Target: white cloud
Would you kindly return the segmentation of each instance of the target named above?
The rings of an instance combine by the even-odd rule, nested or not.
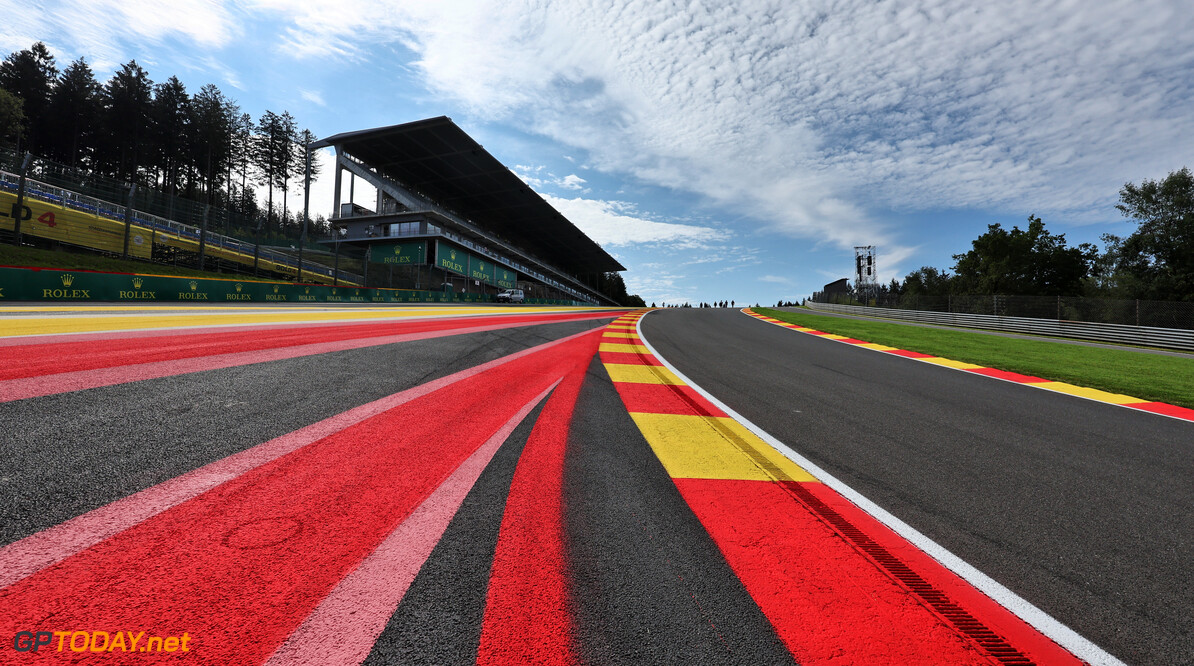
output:
[[[846,248],[858,242],[894,247],[900,233],[869,218],[868,210],[970,207],[1061,212],[1077,220],[1104,210],[1124,180],[1162,174],[1189,158],[1177,137],[1194,134],[1189,71],[1194,62],[1194,15],[1172,0],[1125,3],[1043,3],[1027,0],[982,4],[929,0],[875,3],[868,0],[683,4],[601,0],[543,3],[536,0],[374,4],[357,0],[343,5],[305,2],[289,8],[291,41],[353,56],[361,39],[396,39],[419,54],[418,68],[433,91],[461,102],[479,117],[518,125],[586,151],[596,168],[631,173],[653,184],[694,192],[758,218],[768,229]]]
[[[559,181],[559,186],[565,189],[576,190],[582,189],[584,184],[588,181],[574,174],[570,174]]]
[[[785,285],[794,285],[795,283],[791,278],[773,275],[764,275],[757,278],[759,281]]]
[[[581,198],[567,199],[541,193],[542,197],[586,234],[603,246],[617,246],[647,244],[662,244],[683,248],[697,248],[728,239],[731,234],[722,230],[703,226],[654,221],[635,215],[634,207],[622,202],[597,200]]]
[[[142,45],[159,45],[169,38],[181,38],[201,50],[219,48],[241,33],[235,10],[222,0],[65,0],[61,2],[8,3],[4,10],[5,20],[0,26],[0,45],[12,48],[27,48],[34,40],[42,40],[59,52],[83,55],[97,72],[110,71],[125,61],[124,43],[133,42]]]
[[[300,97],[304,100],[319,106],[327,106],[321,92],[304,89],[299,90]]]

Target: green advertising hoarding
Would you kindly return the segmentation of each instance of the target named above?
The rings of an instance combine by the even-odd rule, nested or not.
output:
[[[497,267],[496,272],[495,281],[497,286],[504,289],[516,289],[517,275],[514,271],[501,267]]]
[[[468,260],[468,267],[469,271],[468,275],[471,279],[480,281],[487,284],[494,284],[494,271],[496,267],[492,260],[475,256],[469,255]]]
[[[459,274],[484,283],[502,288],[516,288],[517,274],[513,271],[498,265],[489,258],[477,256],[469,252],[443,242],[437,241],[436,266],[443,269]]]
[[[196,278],[23,267],[0,267],[0,303],[16,301],[173,302],[202,303],[326,303],[377,304],[382,303],[491,302],[494,295],[420,290],[314,285],[214,278]],[[577,301],[527,298],[525,304],[585,306]],[[499,268],[494,271],[500,284],[504,271],[510,278],[510,284],[514,283],[514,273]],[[458,260],[463,251],[457,250]]]
[[[436,261],[435,265],[440,268],[462,275],[468,275],[467,268],[470,256],[467,252],[449,245],[440,241],[437,241]]]
[[[425,241],[381,244],[371,245],[370,261],[376,263],[404,265],[426,264],[426,249],[427,245]]]
[[[196,278],[13,267],[0,267],[0,303],[7,301],[84,301],[107,302],[269,303],[358,303],[489,302],[493,296],[486,294],[457,294],[434,291],[316,285],[209,278]]]

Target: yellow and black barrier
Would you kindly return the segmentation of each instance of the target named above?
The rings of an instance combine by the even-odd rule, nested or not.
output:
[[[23,203],[21,232],[26,235],[114,253],[122,253],[124,248],[125,223],[101,215],[26,197]],[[155,232],[142,226],[134,224],[131,229],[128,251],[130,256],[143,259],[151,258]],[[15,226],[12,215],[15,208],[16,195],[7,191],[0,191],[0,229],[13,231]]]
[[[21,234],[121,255],[124,249],[125,223],[94,213],[26,197],[21,213],[22,221]],[[153,229],[133,223],[130,232],[128,255],[140,259],[151,259],[154,244],[170,246],[187,252],[199,253],[199,240],[172,231]],[[206,246],[205,253],[208,257],[246,266],[254,266],[254,254],[242,248],[225,247],[210,241]],[[0,189],[0,229],[13,231],[15,226],[12,212],[15,207],[16,195]],[[268,257],[258,257],[256,265],[259,270],[293,276],[297,275],[296,267],[272,260]],[[332,277],[306,267],[304,277],[312,282],[329,284],[333,281]]]

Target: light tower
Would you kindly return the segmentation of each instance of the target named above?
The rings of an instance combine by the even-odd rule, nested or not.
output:
[[[874,246],[855,246],[855,261],[856,265],[855,278],[855,290],[859,300],[868,305],[871,299],[876,299],[878,295],[878,289],[876,265],[876,252]]]

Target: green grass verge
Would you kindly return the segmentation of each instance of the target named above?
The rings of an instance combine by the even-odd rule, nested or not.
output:
[[[946,330],[875,321],[757,308],[758,313],[825,332],[984,366],[1127,395],[1150,401],[1159,401],[1194,409],[1194,359],[1123,350],[1081,346],[1046,340],[1008,338],[963,330]]]
[[[135,273],[192,277],[229,277],[229,275],[155,263],[111,258],[96,254],[13,246],[8,244],[0,244],[0,265],[63,269],[64,270],[87,270],[124,273]]]

